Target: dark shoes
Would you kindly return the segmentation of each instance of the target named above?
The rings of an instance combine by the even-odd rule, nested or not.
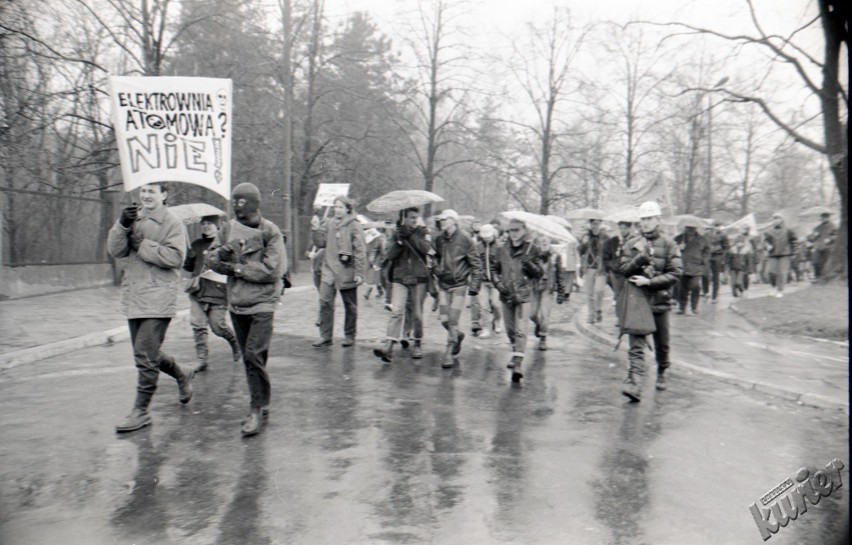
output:
[[[356,340],[352,337],[347,337],[342,341],[341,346],[344,347],[350,347],[354,345]]]
[[[388,363],[392,362],[392,353],[393,349],[394,341],[389,340],[385,342],[384,347],[374,349],[373,352],[375,356],[380,358],[383,362]]]
[[[258,434],[261,430],[263,423],[262,409],[252,407],[249,414],[243,422],[242,425],[241,432],[244,437],[252,436]]]
[[[122,433],[135,431],[151,424],[151,419],[147,409],[134,408],[126,418],[116,426],[116,433]]]
[[[331,346],[334,342],[330,339],[318,339],[318,340],[312,343],[312,346],[316,348]]]
[[[631,402],[640,402],[641,398],[641,388],[636,382],[633,376],[628,376],[627,380],[625,380],[624,386],[622,390],[622,394],[629,398]]]
[[[466,335],[460,331],[458,333],[457,341],[454,343],[451,354],[454,356],[458,355],[461,351],[462,343]]]
[[[179,366],[181,371],[181,376],[177,379],[179,390],[179,401],[183,404],[187,404],[191,400],[193,393],[191,382],[194,376],[195,370],[194,368],[190,368],[183,366]]]
[[[519,356],[513,356],[513,357],[510,363],[512,367],[511,381],[514,383],[519,383],[524,376],[521,369],[522,367],[523,358]]]
[[[410,345],[410,343],[408,339],[404,339],[400,340],[401,349],[408,349]]]
[[[657,375],[656,388],[659,391],[663,391],[667,389],[667,385],[665,375],[661,373]]]

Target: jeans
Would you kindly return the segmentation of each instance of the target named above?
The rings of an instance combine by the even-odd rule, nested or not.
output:
[[[596,269],[588,269],[584,277],[588,300],[588,319],[590,322],[594,321],[597,312],[602,310],[602,302],[606,287],[606,278],[603,272]]]
[[[502,306],[504,322],[507,336],[512,346],[512,357],[517,356],[523,358],[526,345],[526,330],[527,324],[526,316],[529,312],[528,304],[525,303],[515,304],[503,302]]]
[[[538,327],[538,337],[546,337],[548,333],[549,318],[553,302],[553,294],[549,289],[543,290],[533,290],[531,299],[529,312],[531,321]]]
[[[423,336],[423,309],[427,288],[425,282],[408,286],[398,283],[393,283],[391,290],[391,303],[392,307],[391,316],[387,328],[387,340],[399,342],[403,338],[404,326],[406,326],[405,331],[410,327],[413,333],[413,339],[420,340]]]
[[[687,305],[687,301],[689,301],[690,307],[693,311],[697,311],[702,289],[701,282],[701,276],[692,276],[682,275],[680,278],[680,284],[678,292],[678,299],[680,310],[685,312]]]
[[[238,344],[242,352],[246,373],[252,408],[261,408],[269,405],[271,390],[269,375],[266,370],[266,366],[273,329],[273,312],[266,312],[251,314],[236,314],[232,312],[230,313]]]
[[[482,282],[479,294],[471,299],[470,305],[471,309],[472,330],[478,330],[482,329],[482,307],[485,306],[490,310],[492,317],[492,327],[501,321],[502,317],[501,312],[501,303],[499,297],[499,293],[491,283]]]
[[[137,394],[135,408],[147,409],[153,395],[156,390],[160,371],[178,379],[183,377],[183,372],[172,357],[164,354],[161,349],[171,318],[139,318],[128,320],[135,365],[137,369]]]
[[[196,356],[200,362],[206,362],[208,357],[207,337],[208,333],[208,325],[215,335],[226,340],[232,347],[236,341],[234,333],[227,323],[227,311],[226,306],[199,302],[190,296],[190,324],[195,336],[196,348]]]
[[[652,334],[654,343],[654,349],[656,358],[658,374],[662,374],[670,367],[669,354],[670,343],[669,312],[653,313],[656,328],[656,332]],[[640,377],[644,375],[645,368],[644,357],[644,347],[647,341],[647,336],[629,335],[629,349],[628,353],[629,367],[629,372]]]
[[[335,308],[334,299],[337,291],[334,286],[330,284],[322,283],[319,288],[320,308],[320,335],[322,339],[332,340],[333,332]],[[357,288],[339,290],[344,307],[345,314],[344,323],[344,333],[345,337],[354,339],[356,335],[357,321]]]
[[[439,289],[439,309],[440,319],[442,324],[448,333],[447,341],[448,345],[454,344],[458,340],[459,336],[458,324],[462,309],[464,308],[466,294],[468,289],[467,285],[457,287],[447,290]]]

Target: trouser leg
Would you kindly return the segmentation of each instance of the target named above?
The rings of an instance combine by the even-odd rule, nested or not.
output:
[[[720,275],[722,267],[721,258],[711,258],[711,267],[712,287],[712,291],[711,298],[715,300],[718,295],[720,284]]]
[[[227,311],[226,307],[219,305],[210,305],[207,312],[208,321],[210,325],[210,328],[215,335],[227,341],[234,348],[236,340],[233,330],[227,325]]]
[[[427,293],[427,285],[424,283],[420,283],[408,288],[409,294],[407,306],[410,310],[412,337],[416,340],[421,340],[423,337],[423,309],[424,303]]]
[[[690,276],[682,275],[679,280],[678,287],[678,303],[680,310],[685,311],[687,307],[687,303],[689,299],[691,294],[690,285]]]
[[[333,335],[334,319],[335,308],[334,301],[336,291],[333,285],[321,282],[319,290],[320,310],[320,335],[322,339],[331,340]]]
[[[355,338],[356,336],[358,311],[357,292],[357,288],[352,288],[350,289],[340,290],[341,297],[343,301],[345,313],[344,322],[344,335],[348,338]]]
[[[660,374],[664,373],[670,366],[669,354],[670,350],[670,339],[669,316],[669,312],[653,313],[656,329],[653,335],[654,346],[658,372]]]
[[[137,369],[137,394],[135,404],[137,408],[143,409],[147,408],[156,389],[162,360],[165,356],[160,352],[170,320],[166,318],[143,318],[128,320],[133,348],[135,365]]]
[[[208,319],[205,307],[208,305],[199,302],[190,296],[190,323],[193,333],[195,345],[196,357],[197,361],[201,364],[207,363],[208,358]]]
[[[269,405],[271,389],[269,377],[266,367],[270,342],[273,330],[273,313],[266,312],[247,315],[238,315],[231,313],[232,320],[236,329],[239,330],[238,338],[244,334],[245,341],[243,356],[250,398],[250,404],[252,408],[260,408]]]
[[[482,307],[480,295],[470,296],[471,325],[471,328],[474,332],[482,329],[481,323]]]
[[[629,374],[639,378],[644,376],[645,367],[644,356],[644,349],[646,342],[646,336],[633,335],[629,335],[629,348],[628,352]]]
[[[395,284],[391,291],[392,295],[391,300],[392,309],[386,333],[386,339],[398,342],[402,339],[403,327],[403,320],[409,297],[409,288],[401,284]]]
[[[687,289],[692,311],[697,311],[701,293],[701,277],[694,276],[690,277],[687,277]]]

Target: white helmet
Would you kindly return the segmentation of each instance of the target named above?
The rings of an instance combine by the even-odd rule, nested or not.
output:
[[[641,204],[638,210],[638,216],[641,218],[661,216],[662,214],[660,207],[658,203],[653,201],[648,201]]]

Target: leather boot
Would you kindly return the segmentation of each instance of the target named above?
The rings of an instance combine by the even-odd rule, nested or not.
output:
[[[389,364],[392,360],[392,354],[394,343],[395,342],[391,340],[387,340],[383,347],[374,349],[373,352],[375,356],[380,358],[384,362]]]
[[[177,380],[179,388],[179,401],[183,404],[187,404],[191,400],[193,393],[191,382],[194,376],[195,369],[175,364],[180,370],[181,376],[177,377]]]
[[[423,358],[423,354],[421,344],[421,340],[415,338],[411,354],[412,359],[419,359]]]
[[[249,414],[242,423],[241,432],[244,437],[252,436],[258,434],[261,430],[263,423],[262,409],[252,407]]]
[[[123,433],[138,430],[151,424],[151,419],[147,409],[145,408],[134,407],[128,416],[116,426],[116,433]]]
[[[523,377],[522,366],[523,358],[520,356],[513,356],[513,357],[510,363],[512,366],[512,371],[511,380],[516,383],[520,381]]]
[[[453,346],[451,355],[456,356],[461,352],[462,343],[465,337],[465,333],[458,331],[457,339]]]
[[[202,372],[208,368],[208,329],[193,328],[193,332],[197,362],[195,369],[196,372]]]
[[[234,362],[237,362],[241,359],[242,355],[239,345],[235,336],[231,335],[226,337],[226,340],[229,344],[232,351],[232,357]]]
[[[641,399],[641,390],[640,386],[637,382],[633,373],[628,373],[628,377],[624,382],[624,386],[622,390],[622,394],[629,398],[631,402],[639,402]]]

